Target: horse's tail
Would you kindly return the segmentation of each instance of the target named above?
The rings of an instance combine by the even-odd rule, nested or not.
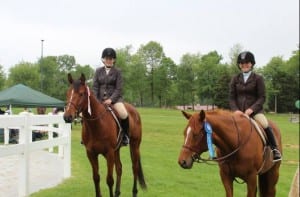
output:
[[[139,183],[142,189],[145,190],[147,189],[147,186],[145,181],[142,167],[141,162],[141,160],[139,159],[138,178]]]

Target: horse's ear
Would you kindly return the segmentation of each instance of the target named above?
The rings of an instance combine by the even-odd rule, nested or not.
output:
[[[205,117],[205,113],[204,110],[201,110],[199,114],[199,119],[200,121],[204,121]]]
[[[183,111],[181,111],[183,115],[184,115],[186,119],[189,119],[192,115],[182,110]]]
[[[73,79],[71,74],[69,72],[68,75],[68,80],[71,85],[73,83]]]
[[[80,80],[82,84],[85,84],[85,79],[86,81],[85,75],[82,73],[81,72]]]

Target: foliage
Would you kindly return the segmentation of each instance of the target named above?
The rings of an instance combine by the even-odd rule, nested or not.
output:
[[[155,76],[154,75],[155,71],[161,64],[162,58],[166,56],[165,55],[163,51],[163,47],[158,43],[153,41],[151,41],[145,45],[141,45],[141,46],[137,52],[140,57],[143,64],[144,65],[145,65],[147,70],[146,75],[150,85],[150,92],[151,104],[154,105],[154,93],[156,86],[155,88],[154,80]]]
[[[5,73],[3,69],[3,67],[4,66],[0,65],[0,90],[2,90],[3,89],[5,85],[6,77]]]
[[[220,108],[226,109],[230,109],[229,104],[229,91],[225,91],[228,89],[229,89],[229,85],[231,78],[230,70],[228,70],[228,66],[220,66],[218,70],[218,77],[215,82],[215,85],[213,86],[214,94],[214,104]]]
[[[198,84],[197,89],[197,94],[199,98],[199,102],[202,104],[209,105],[213,105],[214,103],[214,96],[216,93],[214,90],[215,83],[219,77],[219,74],[218,69],[221,65],[220,64],[220,60],[221,62],[222,58],[215,50],[201,57],[201,62],[198,68],[197,83]]]
[[[20,83],[30,87],[34,89],[39,89],[39,77],[40,79],[38,65],[36,64],[31,63],[27,62],[20,62],[20,63],[11,68],[10,67],[9,73],[10,71],[9,77],[7,83],[8,84],[7,86],[9,87]]]
[[[236,63],[236,59],[239,53],[243,50],[242,46],[238,44],[234,45],[229,54],[230,58],[229,63],[222,63],[223,57],[216,51],[211,51],[205,54],[198,53],[194,54],[187,53],[182,55],[179,63],[177,64],[170,58],[165,56],[164,48],[156,41],[151,41],[144,45],[142,44],[134,54],[131,45],[116,49],[117,53],[117,60],[116,65],[122,70],[124,83],[123,94],[125,100],[138,106],[167,107],[169,108],[178,105],[212,105],[221,108],[228,108],[228,98],[229,84],[231,77],[239,72]],[[67,73],[71,73],[75,76],[79,76],[83,72],[87,78],[89,85],[92,85],[92,80],[94,73],[94,69],[89,65],[78,65],[74,56],[64,54],[59,56],[48,56],[41,59],[37,63],[21,62],[11,68],[7,79],[2,67],[0,65],[0,90],[18,83],[22,83],[56,98],[64,100],[67,87]],[[294,104],[299,98],[299,50],[295,50],[286,62],[282,57],[273,57],[267,65],[259,67],[256,66],[254,71],[262,75],[265,79],[267,95],[267,99],[265,105],[266,111],[289,112],[298,112]]]
[[[200,54],[195,55],[189,54],[184,54],[182,58],[177,71],[178,72],[177,77],[178,95],[177,100],[178,98],[178,104],[183,105],[183,106],[187,104],[194,104],[194,100],[196,91],[197,91],[196,86],[196,79],[197,65],[199,64],[200,60]]]
[[[130,71],[127,76],[128,76],[126,84],[128,84],[128,88],[125,93],[125,98],[130,102],[138,106],[144,106],[145,104],[145,100],[150,96],[146,94],[149,92],[149,87],[150,89],[149,83],[147,80],[146,71],[146,67],[142,62],[141,57],[137,54],[132,56],[132,61],[129,63],[128,68]]]
[[[263,75],[265,78],[266,84],[268,91],[268,106],[271,111],[276,107],[278,112],[283,113],[281,112],[286,112],[297,111],[294,106],[295,101],[299,99],[299,52],[293,55],[287,63],[280,57],[273,57],[269,63],[264,67],[263,71]],[[298,58],[298,61],[295,60]]]

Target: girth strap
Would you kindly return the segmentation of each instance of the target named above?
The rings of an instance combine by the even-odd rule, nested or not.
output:
[[[117,145],[115,149],[116,151],[119,147],[120,148],[122,140],[123,135],[121,135],[122,133],[122,127],[119,120],[114,111],[110,106],[106,106],[108,110],[112,115],[112,116],[117,124],[118,128],[119,128],[117,138]]]

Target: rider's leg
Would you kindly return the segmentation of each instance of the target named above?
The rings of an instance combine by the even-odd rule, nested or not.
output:
[[[117,111],[121,120],[120,122],[121,124],[122,130],[124,133],[122,141],[123,145],[125,145],[129,144],[129,124],[128,113],[126,109],[124,104],[121,102],[119,102],[114,104],[114,107]]]
[[[266,133],[268,140],[268,141],[273,152],[273,160],[274,162],[282,160],[280,151],[278,150],[276,140],[274,136],[273,130],[272,129],[268,124],[268,122],[264,114],[260,113],[255,115],[254,118],[256,121],[260,122],[260,123],[264,129]]]

